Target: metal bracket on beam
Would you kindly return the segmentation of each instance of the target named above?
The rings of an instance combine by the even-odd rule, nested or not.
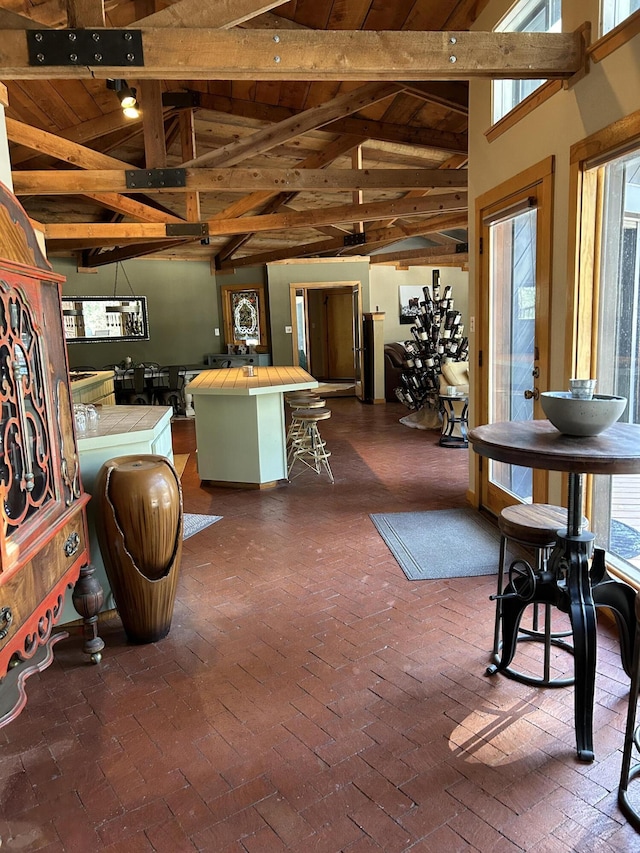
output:
[[[178,223],[166,224],[166,235],[169,237],[184,237],[207,238],[209,234],[209,227],[207,222],[200,223]]]
[[[464,253],[468,253],[469,247],[468,248],[468,243],[460,243],[455,245],[455,253],[458,254]]]
[[[125,170],[126,185],[128,189],[169,188],[186,186],[186,169],[177,168],[174,169]]]
[[[166,107],[183,108],[192,108],[200,106],[200,92],[164,92],[162,95],[162,105]]]
[[[52,30],[26,30],[30,66],[94,66],[137,67],[144,66],[144,60],[142,42],[142,32],[137,30],[50,29]]]
[[[360,233],[346,234],[343,239],[343,243],[345,247],[351,246],[362,245],[366,243],[366,236],[365,232],[358,232]]]

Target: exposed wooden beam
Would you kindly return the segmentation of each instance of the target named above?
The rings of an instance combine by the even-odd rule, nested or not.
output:
[[[209,220],[209,236],[231,235],[240,233],[311,227],[342,222],[367,221],[387,216],[408,216],[467,209],[467,197],[465,193],[452,193],[442,196],[423,199],[376,202],[360,205],[344,205],[309,211],[248,217],[231,220]],[[45,236],[52,239],[73,241],[88,238],[96,240],[96,245],[119,245],[122,240],[162,239],[167,237],[166,227],[158,224],[124,223],[68,223],[62,224],[52,223],[45,225]]]
[[[321,150],[310,155],[299,163],[299,168],[311,169],[322,168],[328,165],[338,157],[350,151],[359,141],[357,137],[343,136],[334,140]],[[217,219],[231,218],[243,215],[256,208],[273,198],[274,193],[265,191],[257,191],[250,194],[228,206],[212,218]]]
[[[285,169],[267,168],[245,169],[236,168],[222,169],[186,169],[186,186],[176,187],[127,187],[126,172],[119,170],[13,171],[14,191],[17,195],[37,194],[46,195],[75,194],[89,191],[100,192],[137,193],[143,189],[146,194],[162,193],[215,192],[246,192],[252,189],[270,191],[302,192],[307,191],[338,192],[372,190],[390,190],[401,191],[411,188],[461,189],[467,187],[467,170],[415,169]]]
[[[267,3],[262,0],[216,0],[205,3],[200,0],[182,0],[167,8],[134,22],[135,28],[163,27],[202,27],[227,29],[245,23],[255,17],[284,4],[288,0],[271,0]]]
[[[467,151],[467,135],[463,133],[454,133],[433,128],[417,127],[410,125],[399,125],[388,122],[362,118],[352,115],[324,124],[322,130],[331,132],[356,134],[367,138],[415,146],[417,145],[455,152]],[[201,108],[274,123],[299,114],[299,112],[291,108],[207,93],[198,93]]]
[[[261,80],[323,80],[356,81],[490,79],[567,79],[584,67],[586,53],[581,33],[493,32],[340,31],[292,30],[284,32],[244,29],[174,28],[142,29],[143,66],[136,67],[136,79]],[[0,30],[0,79],[104,79],[121,75],[123,67],[84,65],[30,65],[24,31]]]
[[[457,261],[457,265],[464,265],[468,263],[468,252],[464,252],[458,251],[459,246],[445,247],[441,246],[421,248],[413,250],[400,250],[370,255],[370,264],[380,264],[395,263],[409,261],[420,261],[424,260],[425,263],[439,263],[441,258],[453,261]]]
[[[144,222],[161,223],[180,223],[184,221],[179,217],[140,202],[123,195],[112,193],[84,192],[83,196],[115,212]]]
[[[377,228],[365,229],[366,243],[353,249],[358,254],[366,253],[369,248],[375,245],[404,240],[410,236],[424,236],[444,230],[467,227],[467,211],[456,214],[446,214],[427,218],[411,227]],[[344,246],[344,234],[342,236],[328,240],[316,241],[235,259],[224,259],[220,265],[220,269],[259,265],[291,258],[313,256],[341,252]]]
[[[243,139],[236,140],[221,148],[211,151],[183,164],[183,166],[232,166],[250,157],[263,153],[288,141],[326,124],[334,119],[348,115],[397,94],[399,87],[392,83],[372,83],[360,87],[350,92],[341,94],[324,103],[284,120],[275,126],[261,129]]]
[[[140,103],[142,111],[145,157],[145,164],[148,169],[165,167],[167,158],[164,123],[163,117],[161,85],[159,81],[143,80],[140,83]]]
[[[42,154],[48,155],[81,168],[94,169],[130,169],[134,167],[129,164],[48,132],[7,117],[6,119],[7,135],[10,141],[23,145]]]
[[[47,29],[47,27],[32,19],[5,9],[0,9],[0,29],[5,30],[13,29],[17,30],[34,29]]]
[[[254,192],[246,196],[234,205],[229,206],[214,218],[228,218],[246,213],[261,204],[260,214],[266,214],[277,212],[280,207],[289,202],[295,197],[295,193],[282,192],[278,193]],[[299,168],[312,169],[318,168],[322,169],[326,167],[339,157],[352,150],[359,141],[358,137],[341,136],[331,142],[320,151],[312,153],[299,164]],[[220,248],[215,257],[215,264],[219,265],[222,260],[230,257],[243,245],[251,239],[253,233],[249,232],[233,238]]]
[[[117,159],[69,141],[48,132],[35,128],[12,119],[6,118],[7,137],[11,140],[43,153],[84,169],[132,169],[131,165]],[[108,208],[139,218],[165,222],[180,222],[179,218],[134,201],[123,196],[116,199],[113,194],[98,195],[93,187],[84,194]],[[74,174],[70,171],[59,174]]]
[[[105,28],[105,19],[104,0],[67,0],[67,15],[69,28]]]
[[[187,160],[193,158],[197,155],[194,115],[193,108],[180,111],[179,121],[181,160]],[[201,216],[200,196],[198,191],[190,190],[186,193],[185,202],[186,217],[188,221],[195,222],[199,221]]]
[[[440,106],[462,115],[468,115],[468,86],[462,82],[435,81],[427,83],[406,83],[406,92],[427,102]]]

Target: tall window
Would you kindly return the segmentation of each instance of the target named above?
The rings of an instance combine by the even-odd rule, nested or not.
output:
[[[602,0],[601,5],[601,33],[604,35],[615,27],[632,14],[640,9],[640,0]]]
[[[502,20],[494,29],[495,32],[561,32],[561,0],[519,0]],[[493,123],[498,121],[546,81],[542,80],[499,80],[493,82]],[[627,0],[627,2],[638,3],[640,0]]]
[[[640,424],[640,149],[595,168],[602,193],[602,224],[599,238],[601,259],[597,303],[597,350],[596,373],[599,393],[624,395],[629,401],[621,420]],[[613,555],[640,570],[640,474],[594,478],[592,528],[599,533],[600,543]]]

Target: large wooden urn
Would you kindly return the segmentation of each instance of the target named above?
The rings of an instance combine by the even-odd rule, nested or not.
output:
[[[165,637],[170,629],[175,599],[183,541],[183,513],[181,485],[176,470],[166,457],[148,454],[116,457],[106,461],[100,469],[94,491],[97,508],[96,528],[103,559],[118,611],[128,638],[132,643],[150,643]]]

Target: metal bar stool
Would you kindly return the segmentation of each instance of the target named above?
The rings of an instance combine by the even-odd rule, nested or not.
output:
[[[636,727],[638,694],[640,689],[640,629],[640,593],[635,596],[635,609],[636,627],[630,685],[628,710],[619,787],[618,792],[618,802],[620,809],[636,831],[640,833],[640,800],[638,806],[634,806],[629,797],[628,791],[629,783],[640,776],[640,762],[637,756],[633,767],[631,766],[633,747],[640,753],[640,726]]]
[[[299,428],[293,438],[289,455],[288,478],[292,480],[291,473],[297,461],[319,474],[325,470],[332,484],[334,479],[328,459],[331,454],[326,448],[326,443],[321,437],[318,427],[318,423],[331,417],[331,411],[323,406],[316,408],[304,408],[295,409],[292,414],[292,420],[299,421]],[[297,476],[303,471],[299,471]]]
[[[551,552],[556,543],[558,529],[566,528],[567,518],[567,508],[545,504],[524,504],[507,507],[502,510],[499,519],[499,529],[501,533],[497,594],[489,597],[496,602],[496,609],[492,655],[493,662],[486,670],[486,675],[493,675],[498,671],[515,680],[536,686],[555,687],[569,686],[574,683],[574,678],[550,678],[551,646],[557,646],[573,655],[573,647],[563,639],[573,634],[571,630],[556,632],[551,631],[551,604],[544,603],[544,625],[541,631],[539,624],[539,603],[533,603],[532,628],[518,627],[517,642],[534,641],[543,643],[543,677],[528,674],[500,664],[503,591],[507,547],[509,540],[535,551],[535,575],[546,571]],[[531,580],[530,567],[525,560],[514,560],[508,570],[509,582],[507,595],[515,595]],[[582,517],[582,529],[588,528],[588,519]]]
[[[298,437],[304,434],[304,427],[303,423],[295,418],[295,411],[300,409],[321,408],[325,406],[325,400],[321,399],[316,395],[302,391],[297,393],[293,392],[285,395],[287,404],[292,412],[291,420],[289,426],[286,437],[286,446],[288,450],[288,463],[290,463],[290,458],[293,439]]]

